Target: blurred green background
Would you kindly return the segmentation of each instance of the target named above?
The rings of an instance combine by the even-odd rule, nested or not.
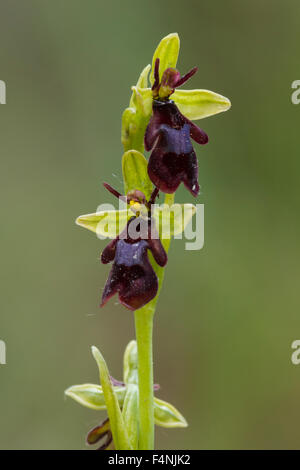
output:
[[[205,247],[200,251],[185,251],[183,241],[173,242],[165,282],[155,320],[154,343],[155,381],[162,385],[158,396],[178,406],[190,424],[186,430],[156,429],[156,447],[185,449],[300,448],[300,366],[291,365],[291,342],[300,337],[299,292],[299,202],[300,191],[299,128],[300,106],[291,105],[291,82],[300,78],[300,67],[298,50],[300,2],[277,0],[173,1],[31,0],[0,0],[0,78],[7,84],[7,104],[0,107],[1,151],[1,297],[0,338],[7,343],[7,365],[0,365],[0,448],[5,449],[85,449],[84,434],[106,416],[64,399],[63,390],[71,384],[99,381],[89,345],[96,344],[104,355],[114,376],[121,379],[123,349],[134,335],[133,316],[113,300],[102,310],[97,307],[109,268],[101,265],[98,258],[105,243],[73,223],[77,215],[94,211],[101,202],[114,202],[101,186],[103,179],[122,190],[121,169],[120,117],[129,101],[129,89],[150,59],[160,38],[177,30],[181,38],[180,71],[185,72],[196,64],[200,72],[190,81],[189,88],[209,88],[232,99],[231,111],[199,122],[211,138],[207,148],[196,147],[200,166],[199,179],[203,191],[197,201],[205,204]],[[181,187],[176,200],[191,201],[190,195]]]

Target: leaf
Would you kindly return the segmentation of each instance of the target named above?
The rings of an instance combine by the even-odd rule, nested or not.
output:
[[[138,418],[139,414],[138,409],[138,385],[134,384],[129,384],[126,388],[126,393],[122,413],[123,418],[125,426],[131,445],[133,449],[138,449]]]
[[[185,229],[188,224],[191,220],[197,209],[195,205],[191,204],[172,204],[170,207],[167,203],[162,205],[157,207],[156,206],[153,212],[153,216],[155,220],[156,225],[156,229],[158,230],[160,238],[163,240],[169,239],[173,236],[179,236]]]
[[[70,387],[65,391],[65,395],[70,397],[80,404],[88,408],[96,410],[101,410],[106,409],[106,406],[104,398],[104,394],[101,386],[94,384],[83,384],[79,385],[75,385]],[[124,405],[123,404],[126,391],[125,387],[115,386],[114,391],[117,397],[120,406]]]
[[[149,199],[152,191],[152,184],[149,178],[147,170],[147,161],[143,154],[135,150],[130,150],[125,152],[122,159],[122,169],[123,173],[124,185],[125,194],[132,190],[139,190],[143,192],[147,200]]]
[[[107,366],[105,361],[99,350],[94,346],[92,346],[92,353],[97,363],[99,370],[101,383],[108,414],[110,421],[113,438],[116,450],[130,450],[131,448],[121,411],[118,401],[117,396],[112,385],[109,374]]]
[[[172,96],[179,109],[184,116],[191,120],[195,120],[200,119],[226,111],[232,106],[229,99],[221,95],[208,90],[183,90],[177,89]]]
[[[185,419],[177,409],[169,403],[154,397],[154,416],[155,424],[162,427],[170,428],[183,427],[187,427],[188,425]]]
[[[130,383],[138,385],[138,363],[137,348],[137,344],[135,340],[131,340],[127,346],[124,354],[123,365],[124,375],[123,379],[126,384]]]
[[[159,58],[160,60],[159,75],[161,79],[163,73],[166,69],[171,67],[175,68],[177,63],[179,52],[180,46],[180,42],[179,37],[177,33],[171,33],[162,39],[157,47],[153,56],[152,64],[152,68],[150,78],[151,84],[155,83],[154,82],[154,67],[156,59]]]
[[[123,210],[117,210],[119,211],[112,210],[102,211],[94,213],[79,216],[76,220],[76,224],[89,230],[96,233],[97,237],[102,239],[105,238],[115,238],[125,227],[129,218],[133,215],[132,211],[125,209]]]

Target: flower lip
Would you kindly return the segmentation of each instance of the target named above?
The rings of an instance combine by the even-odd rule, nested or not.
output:
[[[199,192],[198,175],[198,165],[196,156],[190,140],[190,129],[187,123],[180,129],[173,128],[167,125],[163,124],[160,128],[159,134],[150,156],[148,167],[148,173],[151,180],[160,190],[166,193],[174,193],[177,189],[180,183],[183,183],[193,196],[197,196]]]
[[[112,296],[118,293],[120,302],[127,308],[131,310],[136,310],[142,307],[156,296],[158,289],[158,279],[149,260],[147,252],[151,252],[157,264],[164,267],[167,262],[167,255],[152,223],[152,219],[145,220],[140,217],[133,217],[129,220],[125,229],[118,237],[108,244],[102,253],[101,258],[102,263],[106,264],[113,261],[113,264],[102,295],[101,307],[105,305]],[[138,238],[132,238],[134,230],[137,230]]]

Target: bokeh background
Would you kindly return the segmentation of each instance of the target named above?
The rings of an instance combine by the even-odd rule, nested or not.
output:
[[[181,38],[180,71],[185,72],[196,64],[200,70],[188,86],[211,89],[232,99],[232,110],[200,122],[212,140],[206,148],[197,147],[202,191],[197,202],[205,204],[205,247],[200,251],[185,251],[183,241],[173,242],[165,282],[155,320],[154,343],[155,381],[162,385],[158,396],[178,406],[190,424],[186,430],[156,429],[156,448],[194,449],[300,448],[300,366],[291,365],[292,341],[300,338],[299,291],[299,200],[300,192],[299,125],[300,107],[291,104],[291,82],[300,78],[299,45],[300,2],[293,0],[170,1],[36,0],[0,0],[0,79],[7,83],[7,105],[0,106],[1,158],[1,295],[0,338],[7,343],[7,365],[0,365],[0,448],[5,449],[85,449],[84,434],[106,416],[64,399],[63,390],[71,384],[98,381],[98,372],[89,348],[95,343],[105,355],[112,375],[121,379],[123,350],[134,334],[132,314],[112,301],[101,311],[98,306],[108,269],[97,260],[105,243],[73,223],[77,215],[94,211],[100,203],[113,201],[100,185],[104,179],[121,190],[120,116],[129,99],[129,87],[135,83],[142,68],[149,62],[160,38],[177,30]],[[189,194],[181,188],[176,200],[191,201]]]

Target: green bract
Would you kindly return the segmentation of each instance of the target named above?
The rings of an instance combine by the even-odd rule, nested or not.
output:
[[[152,192],[153,186],[149,178],[147,170],[147,161],[143,154],[135,150],[130,150],[125,152],[122,158],[122,170],[124,182],[124,190],[126,195],[130,191],[135,190],[139,190],[143,193],[148,201]]]
[[[122,414],[127,432],[129,437],[132,448],[136,449],[138,445],[138,385],[134,384],[127,384],[125,398],[122,411]]]
[[[99,370],[101,383],[108,414],[114,442],[117,449],[120,450],[130,450],[132,447],[129,441],[127,431],[125,426],[117,396],[112,385],[108,371],[107,366],[103,357],[98,349],[94,345],[92,348],[92,353],[97,363]]]

